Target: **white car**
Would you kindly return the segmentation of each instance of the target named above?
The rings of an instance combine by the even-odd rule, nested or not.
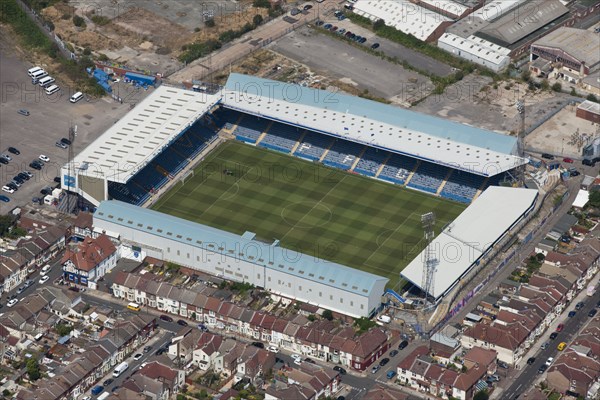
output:
[[[51,159],[47,156],[43,154],[42,153],[39,157],[40,160],[44,162],[49,162],[50,160]]]
[[[268,347],[267,349],[269,352],[276,353],[279,351],[277,347],[273,345],[269,346]]]
[[[302,361],[301,359],[294,359],[293,363],[297,365],[301,365]]]
[[[43,284],[49,280],[49,276],[47,275],[43,275],[41,279],[39,279],[39,283],[42,284]]]
[[[300,355],[296,354],[292,354],[291,357],[291,358],[295,360],[295,361],[300,360],[302,359]]]
[[[4,191],[8,193],[14,193],[14,189],[10,188],[12,187],[7,186],[3,186],[2,189]]]
[[[45,275],[49,270],[50,272],[51,266],[52,265],[47,264],[41,269],[40,275]]]
[[[17,299],[10,299],[12,300],[8,301],[7,306],[10,307],[11,307],[18,303],[19,300]]]
[[[134,355],[133,359],[136,361],[137,361],[143,357],[143,354],[142,353],[138,353]]]
[[[12,159],[9,154],[3,153],[5,154],[0,154],[2,155],[0,156],[5,158],[9,161],[13,160]]]

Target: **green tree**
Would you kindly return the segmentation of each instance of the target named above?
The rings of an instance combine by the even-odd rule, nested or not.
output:
[[[561,83],[557,82],[553,84],[551,88],[552,88],[553,91],[558,92],[562,91],[562,87]]]
[[[178,394],[176,398],[176,400],[187,400],[188,398],[188,397],[182,394]]]
[[[475,394],[474,398],[472,399],[477,400],[487,400],[489,399],[489,395],[486,389]]]
[[[209,19],[205,21],[205,26],[211,28],[216,26],[216,24],[213,18]]]
[[[541,85],[541,89],[546,91],[550,89],[550,85],[547,79],[543,79],[541,82],[540,87]]]
[[[253,17],[253,25],[256,27],[263,23],[263,19],[262,15],[258,14]]]
[[[586,98],[589,102],[590,101],[598,103],[599,101],[597,97],[593,94],[590,93]]]
[[[373,24],[373,30],[376,31],[377,31],[385,26],[385,21],[382,19],[377,19]]]
[[[78,27],[85,27],[85,21],[82,17],[78,15],[74,15],[72,19],[74,25]]]
[[[60,336],[64,336],[69,334],[73,328],[71,326],[64,324],[57,324],[55,327],[55,328],[57,332]]]
[[[589,205],[593,206],[594,207],[600,207],[600,190],[594,190],[590,192],[589,197],[589,202],[588,200]]]
[[[327,309],[322,312],[322,316],[325,320],[326,319],[330,321],[333,320],[333,314],[331,310],[330,310]]]
[[[521,74],[521,79],[525,82],[530,82],[531,78],[531,73],[527,68],[525,71],[524,69],[522,73]]]
[[[26,366],[27,371],[29,378],[31,381],[35,381],[39,379],[40,377],[39,365],[37,359],[32,357],[27,361]]]

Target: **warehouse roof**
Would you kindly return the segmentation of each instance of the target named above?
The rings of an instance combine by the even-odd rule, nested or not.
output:
[[[470,7],[474,7],[476,4],[475,2],[471,2],[471,4],[466,4],[452,0],[420,0],[421,3],[434,7],[447,13],[454,15],[458,17],[467,11]]]
[[[444,33],[437,42],[447,44],[469,54],[473,54],[484,59],[489,62],[499,65],[510,63],[510,49],[501,46],[481,38],[474,36],[470,36],[466,38],[461,37],[453,33]]]
[[[532,0],[519,5],[515,11],[507,13],[495,20],[475,34],[475,35],[503,46],[509,46],[550,23],[551,22],[568,13],[570,11],[558,0],[550,0],[540,3],[539,0]]]
[[[101,202],[94,215],[94,225],[98,219],[151,234],[198,248],[211,253],[219,253],[225,256],[234,257],[267,268],[363,296],[369,296],[378,281],[388,282],[387,278],[379,276],[283,248],[276,244],[267,244],[260,241],[252,240],[255,234],[247,233],[242,236],[197,223],[122,202],[112,200]],[[250,249],[249,254],[242,254],[239,249]]]
[[[451,19],[430,11],[407,0],[358,0],[354,5],[354,12],[373,20],[383,19],[388,26],[391,26],[407,34],[411,34],[420,40],[425,40],[440,26],[442,22],[451,21]]]
[[[576,59],[585,63],[590,68],[600,63],[600,40],[598,40],[598,34],[588,30],[566,27],[561,27],[552,32],[533,43],[533,46],[556,48],[564,51]]]
[[[220,97],[162,85],[157,88],[132,110],[117,122],[74,158],[74,164],[78,174],[104,178],[118,182],[125,183],[173,141],[182,132],[194,123],[218,102]]]
[[[434,278],[434,285],[428,293],[436,299],[446,294],[471,268],[490,249],[528,212],[533,208],[538,194],[538,190],[506,187],[492,186],[487,189],[466,209],[435,238],[431,245],[437,260]],[[424,251],[402,271],[401,275],[418,287],[422,287]]]
[[[486,176],[491,176],[527,163],[526,159],[516,156],[516,138],[487,130],[356,97],[238,74],[231,74],[223,91],[223,104],[227,107],[258,116],[301,127],[328,135],[425,160]]]

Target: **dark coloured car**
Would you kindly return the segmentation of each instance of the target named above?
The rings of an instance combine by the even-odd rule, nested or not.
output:
[[[300,13],[300,10],[296,8],[295,8],[291,10],[290,14],[293,16],[294,16]]]
[[[167,315],[160,315],[160,319],[167,322],[173,322],[173,318]]]
[[[315,23],[316,26],[320,26],[324,25],[324,22],[320,20],[317,20]]]
[[[328,24],[330,23],[326,24],[322,27],[325,29],[329,29],[328,30],[332,27],[332,24]]]
[[[547,369],[549,367],[545,364],[544,364],[539,367],[538,372],[540,374],[544,373]]]
[[[306,5],[302,8],[306,11],[312,9],[313,6],[309,4],[307,5]]]
[[[261,342],[253,342],[252,345],[259,348],[264,349],[265,347],[263,343]]]
[[[576,311],[571,311],[568,313],[568,317],[571,318],[575,316],[576,315]]]
[[[0,157],[0,163],[4,164],[8,164],[9,162],[9,160],[4,157]]]
[[[337,31],[338,27],[336,26],[334,26],[330,28],[330,31],[334,32]]]
[[[596,315],[597,311],[596,309],[592,309],[588,314],[588,317],[594,317]]]
[[[578,302],[576,305],[576,310],[579,310],[584,307],[585,303],[583,302]]]
[[[334,370],[338,372],[342,375],[345,375],[346,374],[346,370],[343,368],[339,366],[334,366],[333,369]]]
[[[41,194],[46,196],[47,195],[51,194],[52,192],[52,188],[48,187],[43,188],[40,192]]]
[[[107,386],[108,386],[114,382],[114,379],[110,378],[104,381],[102,385],[106,387]]]
[[[30,167],[37,170],[41,170],[42,168],[42,166],[37,163],[33,163],[33,162],[29,164],[29,168]]]
[[[155,355],[159,356],[166,352],[164,348],[159,348],[155,353]]]
[[[399,352],[398,350],[392,350],[389,354],[390,357],[392,357],[396,356]]]
[[[535,362],[536,358],[535,357],[531,357],[527,360],[527,364],[530,365],[531,365]]]
[[[341,395],[343,396],[339,396],[335,399],[338,400],[345,400],[346,399],[345,396]]]
[[[552,340],[556,339],[557,335],[558,337],[558,332],[554,332],[548,337]]]
[[[390,360],[389,358],[382,358],[384,359],[380,360],[379,365],[382,367],[386,365]]]
[[[305,358],[304,361],[305,362],[313,364],[315,364],[315,361],[310,358]]]
[[[177,322],[178,325],[183,326],[188,326],[188,324],[185,320],[179,319]]]
[[[30,178],[30,176],[24,172],[20,172],[17,176],[18,176],[22,179],[25,180],[29,180]]]
[[[347,32],[346,32],[344,36],[349,37],[353,34],[351,33],[353,32],[349,31]]]
[[[378,43],[373,43],[375,44],[371,45],[371,49],[376,49],[380,47],[380,44]]]
[[[150,350],[151,352],[152,346],[147,346],[145,347],[144,347],[143,351],[144,353],[148,353]]]
[[[56,183],[61,183],[61,179],[60,177],[56,177],[52,180]]]
[[[399,350],[402,350],[408,346],[408,341],[405,340],[401,342],[398,347]]]
[[[362,44],[363,44],[368,40],[364,37],[363,37],[358,41]]]
[[[506,362],[499,360],[497,362],[498,367],[505,369],[508,369],[509,367],[509,366]]]
[[[30,112],[28,110],[24,109],[19,109],[17,112],[20,114],[25,116],[29,116],[30,114]]]
[[[553,160],[554,158],[555,157],[551,154],[547,153],[543,153],[542,152],[541,157],[546,159]]]
[[[17,149],[13,147],[8,147],[7,151],[16,155],[19,155],[20,153],[21,152]]]
[[[593,166],[596,164],[592,161],[594,160],[588,159],[583,159],[582,162],[583,165],[592,166]]]
[[[6,197],[8,196],[0,195],[0,201],[8,203],[6,202],[10,202],[10,198]]]
[[[580,175],[582,174],[578,171],[572,171],[571,173],[570,171],[570,176],[575,177]]]
[[[112,388],[111,391],[112,392],[114,392],[119,389],[120,386],[116,386]]]
[[[600,308],[600,301],[598,301],[596,307],[599,308]]]

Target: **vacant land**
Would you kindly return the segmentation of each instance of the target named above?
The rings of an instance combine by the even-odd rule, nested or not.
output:
[[[422,250],[424,244],[420,220],[421,213],[433,211],[437,214],[438,224],[437,231],[461,212],[465,206],[425,194],[298,159],[290,156],[236,142],[227,142],[210,155],[185,181],[168,192],[153,208],[162,212],[240,234],[249,231],[255,232],[260,239],[268,241],[281,240],[281,246],[390,278],[392,288],[398,284],[400,271]]]

